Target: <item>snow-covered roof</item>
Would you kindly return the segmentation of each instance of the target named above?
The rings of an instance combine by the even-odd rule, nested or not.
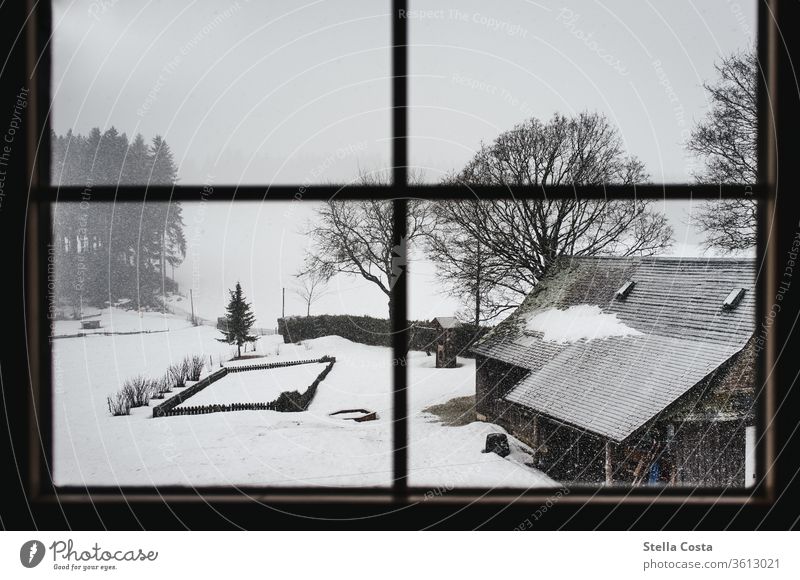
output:
[[[532,371],[507,393],[507,400],[522,404],[556,419],[620,442],[669,406],[743,348],[755,330],[755,261],[746,259],[623,258],[562,258],[516,311],[473,347],[474,352]],[[742,298],[734,308],[723,308],[723,303],[733,288],[746,288]],[[636,284],[622,301],[615,296],[620,287],[632,280]]]
[[[434,320],[444,329],[456,328],[459,324],[458,320],[454,317],[435,317]]]

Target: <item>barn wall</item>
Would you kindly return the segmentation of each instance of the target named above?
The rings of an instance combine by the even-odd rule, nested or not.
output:
[[[538,467],[559,482],[578,484],[596,484],[605,482],[605,445],[602,439],[577,430],[540,417],[538,423],[539,446],[538,453]]]
[[[491,422],[502,423],[508,412],[509,403],[501,399],[505,394],[524,377],[528,374],[527,370],[493,359],[478,355],[476,359],[476,411]]]
[[[745,422],[739,421],[711,422],[694,421],[682,423],[678,426],[672,448],[676,469],[676,484],[681,485],[725,487],[743,487],[745,483]]]

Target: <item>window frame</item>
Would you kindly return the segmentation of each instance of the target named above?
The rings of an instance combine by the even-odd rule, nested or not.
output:
[[[51,243],[51,203],[80,201],[84,187],[50,185],[50,150],[31,144],[31,209],[27,229],[26,268],[28,279],[27,321],[31,369],[32,393],[29,410],[30,496],[44,502],[74,502],[135,501],[149,502],[218,501],[258,501],[272,503],[307,501],[360,502],[400,505],[419,503],[502,503],[543,504],[552,494],[551,490],[461,487],[433,499],[427,495],[429,489],[408,485],[409,462],[407,357],[409,340],[407,309],[408,277],[402,273],[392,289],[393,377],[393,440],[392,447],[393,485],[385,488],[343,487],[339,488],[238,486],[234,487],[130,486],[55,487],[50,477],[53,447],[52,414],[52,362],[47,313],[47,249]],[[393,201],[394,240],[398,248],[406,232],[407,199],[544,198],[711,200],[747,196],[758,201],[759,229],[756,256],[760,274],[757,286],[757,322],[767,314],[767,296],[774,295],[776,272],[775,244],[767,244],[766,226],[776,193],[776,147],[773,122],[767,109],[776,81],[776,36],[772,0],[758,2],[758,57],[768,77],[759,86],[758,183],[750,185],[717,185],[667,184],[631,186],[496,186],[410,185],[408,167],[408,104],[409,19],[399,16],[407,11],[408,0],[392,0],[391,39],[392,113],[391,184],[371,186],[349,185],[340,187],[319,185],[237,186],[215,185],[211,203],[229,201],[284,201],[293,200],[302,186],[304,201],[378,199]],[[564,486],[570,492],[559,500],[567,504],[630,502],[684,504],[767,504],[775,498],[774,461],[777,453],[774,426],[776,391],[774,367],[776,350],[773,344],[759,354],[755,380],[759,387],[756,429],[759,442],[757,446],[758,482],[754,488],[648,488],[588,486]],[[49,143],[51,15],[50,1],[30,7],[34,24],[28,27],[29,38],[27,66],[35,104],[30,118],[31,132],[40,142]],[[92,197],[118,201],[199,201],[203,185],[167,186],[92,186]]]

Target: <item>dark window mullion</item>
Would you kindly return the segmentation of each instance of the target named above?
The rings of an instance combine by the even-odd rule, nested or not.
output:
[[[742,198],[765,199],[768,187],[761,185],[680,185],[676,184],[627,186],[614,185],[604,186],[563,186],[542,188],[538,186],[495,186],[407,185],[397,184],[382,186],[302,186],[298,185],[264,186],[215,186],[212,193],[204,193],[202,185],[152,186],[130,186],[98,185],[88,188],[78,186],[47,187],[34,191],[41,201],[82,201],[87,190],[93,200],[199,201],[229,200],[254,201],[326,201],[333,198],[341,200],[354,199],[382,199],[389,200],[401,198],[462,199],[469,200],[478,198],[541,199],[573,198],[594,199],[646,199],[661,200]]]
[[[401,16],[407,10],[407,0],[392,0],[392,177],[395,199],[393,203],[393,234],[394,252],[393,261],[397,268],[391,289],[392,305],[390,310],[393,352],[393,474],[394,488],[398,500],[403,500],[407,487],[408,463],[408,407],[406,358],[408,350],[406,252],[407,215],[406,190],[408,185],[407,88],[408,37],[407,20]]]

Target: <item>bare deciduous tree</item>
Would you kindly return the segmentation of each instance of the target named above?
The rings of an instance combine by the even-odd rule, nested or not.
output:
[[[705,83],[704,87],[708,95],[710,108],[706,116],[694,129],[687,145],[689,149],[700,157],[703,162],[703,169],[694,176],[702,183],[753,184],[757,178],[756,132],[757,126],[757,97],[759,77],[759,68],[755,50],[734,53],[723,59],[716,67],[718,78],[712,83]],[[756,203],[748,199],[729,199],[705,203],[701,206],[696,219],[706,233],[705,246],[726,251],[737,251],[753,247],[756,242]]]
[[[329,279],[323,271],[319,270],[304,270],[295,275],[298,285],[292,291],[303,300],[306,306],[306,316],[310,316],[311,306],[328,293],[326,287]]]
[[[517,306],[560,255],[647,255],[657,253],[670,245],[673,232],[664,216],[651,210],[649,202],[561,199],[543,201],[521,200],[445,201],[434,205],[436,224],[428,238],[429,255],[439,266],[440,278],[450,294],[470,302],[476,323],[489,320]],[[470,184],[526,185],[602,184],[607,183],[628,184],[644,182],[648,178],[640,161],[625,154],[618,133],[601,114],[583,113],[573,118],[556,115],[547,124],[533,118],[502,134],[490,145],[484,145],[462,171],[450,178],[451,182]]]
[[[366,200],[362,201],[330,201],[317,211],[317,219],[307,232],[313,242],[306,258],[305,272],[318,272],[327,279],[339,273],[362,277],[379,288],[389,298],[389,312],[391,313],[391,290],[395,280],[405,266],[397,260],[408,248],[395,248],[393,236],[393,206],[391,201],[381,200]],[[403,242],[407,247],[424,234],[429,220],[429,206],[418,200],[409,200],[408,205],[408,223],[407,236]]]

